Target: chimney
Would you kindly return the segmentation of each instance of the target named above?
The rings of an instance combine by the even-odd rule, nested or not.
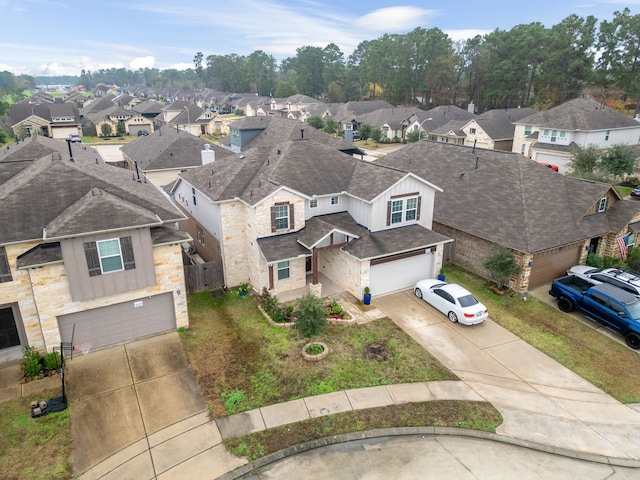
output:
[[[202,165],[206,165],[215,162],[215,151],[211,150],[210,145],[211,144],[206,144],[205,143],[204,148],[201,152]]]
[[[475,107],[473,101],[472,101],[468,104],[467,111],[470,113],[474,114],[475,112]]]

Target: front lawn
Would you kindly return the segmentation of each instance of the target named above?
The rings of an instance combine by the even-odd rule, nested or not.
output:
[[[30,399],[23,398],[19,400],[8,401],[0,403],[0,478],[8,480],[44,480],[67,479],[71,477],[71,439],[68,409],[37,418],[31,418],[30,411]],[[50,398],[42,395],[36,399]]]
[[[214,418],[298,398],[349,389],[389,384],[457,379],[454,375],[389,319],[382,319],[362,325],[347,326],[328,326],[323,334],[314,339],[326,343],[330,350],[329,356],[320,362],[309,362],[303,359],[301,352],[308,339],[299,337],[294,330],[272,327],[259,311],[253,298],[230,293],[221,299],[214,300],[208,292],[189,296],[190,328],[180,334],[195,375]]]
[[[618,400],[624,403],[640,403],[640,355],[630,348],[615,341],[569,315],[531,296],[524,300],[522,296],[509,294],[502,296],[497,295],[491,291],[486,280],[451,264],[447,269],[446,282],[458,283],[473,292],[489,309],[490,318]]]

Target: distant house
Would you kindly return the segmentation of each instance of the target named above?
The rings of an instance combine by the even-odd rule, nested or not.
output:
[[[188,318],[181,243],[191,239],[188,235],[175,229],[175,224],[185,218],[154,186],[132,180],[130,172],[103,163],[94,150],[38,136],[12,145],[0,151],[0,296],[0,356],[13,352],[21,357],[23,347],[30,346],[42,352],[60,348],[62,341],[75,345],[88,342],[93,349],[188,325]]]
[[[224,133],[226,121],[210,110],[206,110],[189,101],[176,101],[162,108],[161,113],[155,117],[155,121],[161,126],[167,125],[172,126],[178,130],[182,130],[196,136],[203,135],[212,135],[218,133]]]
[[[384,140],[391,140],[400,141],[406,139],[406,135],[410,130],[407,128],[424,112],[416,108],[400,107],[394,107],[392,108],[384,108],[360,115],[355,120],[359,129],[361,125],[366,124],[375,127],[380,128],[382,134],[381,138]]]
[[[445,128],[445,131],[453,127],[450,126],[446,128],[442,126],[448,125],[452,125],[456,122],[466,122],[476,117],[473,113],[463,109],[454,105],[443,105],[431,109],[427,111],[417,110],[415,114],[410,118],[410,122],[406,129],[407,134],[414,131],[419,131],[421,134],[421,139],[441,140],[437,136],[440,129]]]
[[[145,132],[149,133],[153,132],[153,122],[145,118],[134,110],[125,108],[118,106],[112,106],[107,109],[90,113],[84,117],[91,121],[95,126],[97,136],[104,136],[103,131],[103,125],[108,125],[111,135],[116,135],[119,123],[122,123],[125,134],[136,136],[140,132]]]
[[[444,250],[445,261],[451,261],[484,276],[489,273],[482,265],[482,260],[500,246],[511,248],[522,269],[520,274],[511,278],[510,286],[517,291],[524,291],[544,284],[564,274],[569,267],[585,261],[588,253],[620,257],[619,238],[629,247],[640,245],[640,202],[622,199],[611,185],[561,175],[519,154],[432,142],[421,142],[410,145],[377,159],[375,163],[412,173],[441,187],[443,191],[435,197],[433,230],[456,240]]]
[[[176,179],[179,173],[201,166],[232,154],[229,150],[206,141],[181,130],[177,130],[169,126],[165,126],[148,136],[141,136],[132,142],[121,147],[124,159],[137,179],[150,182],[159,188],[168,185]]]
[[[10,105],[10,121],[13,132],[16,137],[40,135],[56,139],[67,139],[71,133],[82,135],[82,132],[79,113],[75,105],[68,103],[51,103],[35,104],[19,103]]]
[[[515,122],[516,126],[512,151],[525,155],[538,162],[558,165],[560,172],[565,172],[575,146],[583,148],[594,145],[604,150],[616,144],[637,145],[640,139],[640,122],[611,109],[592,99],[578,98],[548,110],[530,115]]]

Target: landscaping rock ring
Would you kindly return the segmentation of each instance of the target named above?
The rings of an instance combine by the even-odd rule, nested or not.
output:
[[[302,350],[302,355],[305,360],[310,361],[319,361],[325,358],[329,353],[329,348],[324,342],[311,342],[305,345]],[[317,354],[313,354],[307,353],[307,350],[313,348],[314,346],[318,346],[322,348],[321,352]]]

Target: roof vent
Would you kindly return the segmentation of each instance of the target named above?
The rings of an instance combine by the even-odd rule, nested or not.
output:
[[[210,164],[215,162],[215,151],[210,149],[210,145],[209,144],[205,144],[204,146],[204,150],[201,151],[201,157],[202,165],[205,165]]]

